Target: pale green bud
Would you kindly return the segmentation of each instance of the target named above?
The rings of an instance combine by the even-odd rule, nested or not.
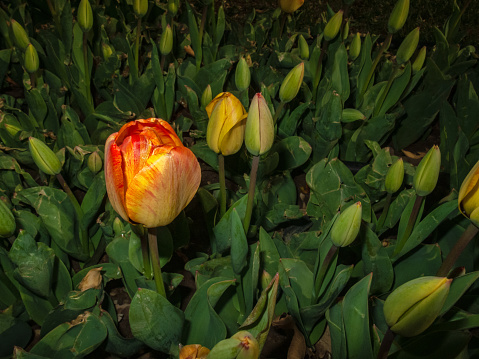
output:
[[[3,200],[0,200],[0,237],[8,238],[9,237],[15,232],[16,226],[15,219],[11,211]]]
[[[350,21],[348,20],[345,24],[345,25],[342,32],[342,40],[345,41],[348,37],[349,33]]]
[[[414,53],[417,47],[419,41],[420,31],[418,26],[408,34],[399,47],[398,52],[397,50],[396,60],[399,65],[406,63],[411,57]]]
[[[298,45],[300,54],[300,57],[304,60],[308,60],[309,58],[310,53],[309,52],[309,47],[307,42],[303,36],[304,35],[299,35]]]
[[[34,46],[30,43],[27,47],[25,51],[24,58],[24,66],[26,71],[31,74],[37,71],[39,67],[39,59],[38,54]]]
[[[174,17],[177,14],[178,10],[178,5],[175,0],[169,0],[168,3],[168,11],[170,14],[170,15]]]
[[[447,298],[452,280],[445,277],[437,277],[427,276],[414,279],[400,286],[389,295],[384,303],[383,310],[386,322],[393,332],[405,337],[410,337],[418,335],[427,329],[434,321],[439,314]]]
[[[113,53],[113,51],[110,45],[105,43],[102,43],[102,51],[103,57],[105,60],[109,58]]]
[[[161,54],[165,56],[169,54],[172,51],[173,47],[173,32],[171,26],[168,24],[165,29],[161,35],[160,40],[159,47]]]
[[[147,14],[148,8],[148,0],[134,0],[133,3],[133,8],[135,15],[141,18],[142,17]]]
[[[235,82],[237,89],[241,91],[245,90],[249,87],[251,78],[251,75],[250,70],[246,61],[242,56],[238,62],[235,73]]]
[[[331,232],[331,239],[334,245],[338,247],[343,247],[347,246],[353,242],[357,236],[359,232],[361,224],[362,212],[362,205],[359,201],[354,204],[349,206],[342,212],[334,223]]]
[[[206,107],[212,100],[212,90],[210,85],[208,83],[208,85],[203,92],[201,98],[201,103],[203,108],[207,108]]]
[[[279,91],[279,95],[281,102],[285,103],[289,102],[296,97],[303,81],[304,73],[304,63],[302,62],[294,67],[286,76],[282,83]]]
[[[354,61],[359,55],[361,50],[361,38],[359,32],[354,36],[354,37],[351,42],[349,49],[349,58]]]
[[[412,65],[412,70],[413,74],[417,73],[422,68],[425,61],[426,55],[426,46],[423,46],[420,50],[417,56]]]
[[[35,163],[39,169],[43,172],[48,175],[54,175],[59,174],[62,168],[62,164],[58,158],[55,154],[45,143],[38,139],[30,136],[29,141],[29,147],[32,158]]]
[[[415,189],[418,196],[425,196],[429,194],[433,191],[436,186],[438,179],[440,170],[441,162],[441,155],[439,147],[435,145],[428,152],[421,161],[417,167],[416,172],[414,176],[413,183]]]
[[[327,23],[324,29],[323,35],[325,40],[329,42],[330,41],[334,39],[337,35],[340,29],[342,21],[343,15],[343,11],[339,10],[336,14],[331,17]]]
[[[265,99],[264,98],[261,93],[257,93],[253,98],[251,102],[246,122],[245,135],[245,145],[250,153],[255,156],[261,155],[268,151],[272,147],[274,139],[274,127],[273,118]]]
[[[84,33],[89,32],[93,25],[93,17],[92,8],[89,2],[89,0],[81,0],[81,1],[78,8],[77,19],[79,25],[81,29]]]
[[[392,34],[400,30],[404,25],[406,21],[408,15],[409,9],[409,0],[398,0],[389,18],[388,25],[388,32]]]
[[[26,49],[30,42],[30,41],[27,34],[25,30],[16,20],[12,19],[11,20],[11,26],[13,34],[14,40],[15,45],[22,50]]]
[[[102,166],[102,160],[98,152],[96,151],[92,153],[91,153],[88,159],[87,165],[91,172],[95,174],[99,172],[101,170]]]
[[[124,227],[122,222],[119,217],[116,217],[113,222],[113,230],[116,236],[121,235],[121,234],[124,230]]]
[[[387,192],[392,194],[396,192],[401,186],[403,182],[404,176],[404,166],[403,159],[399,158],[395,163],[390,166],[386,175],[385,182],[385,187]]]

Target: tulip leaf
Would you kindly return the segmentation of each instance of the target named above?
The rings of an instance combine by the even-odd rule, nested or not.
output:
[[[332,306],[326,311],[325,316],[328,323],[331,339],[331,353],[334,358],[343,359],[347,359],[346,346],[346,336],[345,325],[343,319],[343,310],[342,301],[340,301]]]
[[[448,296],[441,311],[440,316],[446,313],[464,294],[468,290],[470,286],[474,284],[479,277],[479,271],[475,271],[456,278],[453,281],[450,288]]]
[[[153,349],[172,354],[178,354],[178,349],[185,317],[184,313],[173,305],[165,298],[153,290],[139,288],[132,300],[129,313],[129,320],[131,329],[134,336]]]
[[[298,127],[300,119],[306,110],[310,107],[311,103],[302,103],[297,107],[293,110],[291,112],[288,110],[281,120],[278,127],[278,135],[282,138],[289,138],[289,136],[294,136]]]
[[[7,73],[10,62],[11,52],[12,54],[12,49],[2,49],[0,52],[0,83],[3,83],[3,80],[6,73]]]
[[[276,170],[280,171],[289,170],[296,168],[302,165],[307,161],[310,156],[312,149],[309,143],[302,138],[298,136],[291,136],[286,138],[275,144],[271,151],[273,152],[277,152],[280,158],[279,164]]]
[[[402,73],[397,76],[396,77],[382,105],[378,114],[383,115],[397,104],[401,96],[407,87],[409,83],[411,76],[411,66],[410,62],[408,62]]]
[[[232,226],[236,223],[239,217],[240,222],[245,215],[246,209],[247,199],[248,195],[245,195],[232,205],[218,223],[213,229],[215,235],[216,241],[217,249],[219,253],[223,253],[231,247],[233,238]],[[233,212],[235,212],[235,218],[233,218]]]
[[[32,328],[25,322],[14,317],[9,314],[4,313],[0,313],[0,336],[2,339],[0,342],[0,357],[9,357],[12,353],[15,346],[26,347],[29,342],[32,335]]]
[[[80,222],[80,226],[84,229],[88,228],[92,221],[97,215],[106,193],[106,189],[104,171],[102,171],[95,176],[91,185],[85,195],[82,201],[81,206],[83,212],[83,216]]]

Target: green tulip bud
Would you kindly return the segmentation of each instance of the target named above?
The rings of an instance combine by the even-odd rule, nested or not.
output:
[[[165,56],[169,54],[172,51],[173,47],[173,32],[171,26],[168,24],[165,29],[161,35],[160,40],[159,47],[161,54]]]
[[[431,193],[434,189],[437,183],[439,175],[441,163],[441,155],[439,147],[435,145],[428,152],[421,161],[418,166],[413,180],[413,184],[416,191],[417,195],[421,196],[425,196]]]
[[[32,158],[35,163],[39,169],[43,172],[48,175],[54,175],[59,174],[62,168],[62,164],[58,158],[55,154],[45,143],[38,139],[30,136],[29,141],[29,147]]]
[[[353,38],[349,48],[349,56],[350,60],[354,61],[359,55],[361,50],[361,38],[359,32],[358,32]]]
[[[366,116],[360,111],[356,109],[352,108],[344,108],[342,112],[341,118],[341,122],[346,123],[353,122],[359,120],[365,120]]]
[[[355,204],[351,205],[344,210],[342,212],[334,223],[331,232],[331,239],[334,245],[338,247],[343,247],[347,246],[353,242],[357,236],[359,232],[361,224],[362,212],[362,207],[361,202],[357,201]]]
[[[388,32],[393,34],[400,30],[404,25],[406,21],[408,15],[409,9],[409,0],[398,0],[389,18],[388,25]]]
[[[22,130],[21,128],[11,124],[5,123],[4,126],[8,133],[13,137],[15,137],[15,136],[18,132]]]
[[[89,32],[93,25],[93,15],[91,6],[89,2],[89,0],[81,0],[80,4],[79,4],[77,16],[78,23],[81,29],[84,33]]]
[[[99,172],[101,170],[102,166],[102,160],[98,152],[96,151],[92,153],[91,153],[88,159],[87,165],[91,172],[95,174]]]
[[[344,11],[340,10],[335,14],[333,15],[327,23],[324,29],[323,35],[325,40],[329,42],[330,41],[334,39],[337,35],[340,29],[342,21],[343,16],[343,12]]]
[[[14,42],[17,47],[24,51],[27,47],[29,45],[30,41],[27,34],[25,30],[16,20],[12,19],[11,20],[11,26],[13,34]]]
[[[168,11],[170,14],[170,15],[174,17],[177,14],[178,10],[178,5],[175,0],[169,0],[168,3]]]
[[[349,20],[345,23],[342,33],[342,40],[344,41],[348,38],[349,32],[350,22]]]
[[[404,176],[404,164],[402,158],[399,158],[395,163],[390,166],[386,175],[385,182],[385,187],[387,192],[392,194],[396,192],[401,186],[403,182]]]
[[[245,135],[245,145],[250,153],[255,156],[261,155],[268,151],[272,147],[274,139],[274,127],[273,118],[265,99],[264,98],[261,93],[257,93],[252,99],[246,122]]]
[[[121,234],[124,230],[124,227],[122,222],[119,217],[116,217],[113,222],[113,230],[116,236],[121,235]]]
[[[212,90],[210,85],[208,83],[208,85],[203,92],[201,98],[201,103],[203,108],[207,108],[206,107],[212,100]]]
[[[279,95],[281,102],[286,103],[290,102],[291,100],[295,98],[298,93],[300,88],[303,81],[304,73],[304,63],[302,62],[293,68],[286,76],[282,83],[279,91]]]
[[[39,59],[38,54],[34,46],[30,43],[27,47],[25,51],[24,58],[24,66],[26,71],[31,74],[37,71],[39,67]]]
[[[148,8],[148,0],[134,0],[133,3],[133,9],[136,16],[141,18],[142,17],[147,14]]]
[[[397,50],[396,60],[399,65],[406,63],[411,57],[414,53],[418,45],[420,32],[419,27],[417,27],[408,34],[399,47],[398,52]]]
[[[307,42],[303,36],[304,35],[300,35],[299,37],[298,44],[299,48],[300,56],[303,60],[308,60],[309,58],[309,47]]]
[[[105,43],[102,43],[102,51],[103,57],[105,60],[109,58],[113,53],[113,51],[110,45]]]
[[[426,55],[426,46],[423,46],[420,50],[417,56],[412,65],[412,70],[413,74],[417,73],[422,68],[425,61]]]
[[[15,219],[11,211],[3,200],[0,200],[0,237],[8,238],[9,237],[15,232],[16,226]]]
[[[445,277],[437,277],[427,276],[414,279],[400,286],[389,295],[384,304],[383,309],[386,322],[393,332],[405,337],[410,337],[418,335],[427,329],[434,321],[440,312],[448,295],[452,280]]]
[[[249,87],[251,78],[251,75],[250,70],[246,61],[242,56],[238,62],[235,73],[235,82],[237,89],[241,91],[245,90]]]

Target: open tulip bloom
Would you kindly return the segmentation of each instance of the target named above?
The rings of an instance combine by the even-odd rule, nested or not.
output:
[[[185,147],[170,125],[164,120],[153,118],[130,122],[123,126],[120,131],[109,136],[105,146],[105,172],[107,192],[112,206],[124,220],[150,228],[167,225],[182,211],[191,200],[199,187],[201,176],[200,166],[193,152]]]

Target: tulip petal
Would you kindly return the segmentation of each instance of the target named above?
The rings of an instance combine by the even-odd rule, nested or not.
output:
[[[122,165],[124,177],[124,183],[127,190],[130,183],[137,173],[144,167],[150,156],[154,148],[150,140],[144,136],[135,134],[126,138],[119,147],[121,151],[123,159]]]
[[[475,208],[479,207],[479,160],[468,174],[464,180],[459,192],[458,197],[458,203],[461,211],[464,211],[469,216]]]
[[[167,225],[184,209],[194,196],[200,184],[201,172],[199,164],[193,153],[185,147],[172,147],[163,146],[155,149],[145,166],[135,177],[131,182],[126,192],[125,201],[129,216],[133,221],[144,224],[148,228]]]
[[[125,189],[124,184],[124,180],[122,166],[122,157],[120,148],[116,144],[115,140],[118,133],[114,133],[108,137],[105,146],[105,172],[106,186],[109,198],[112,205],[115,210],[124,220],[128,221],[129,219],[124,206],[124,193]]]
[[[246,120],[237,123],[237,124],[221,138],[220,147],[221,153],[226,156],[233,154],[239,151],[243,143]]]

